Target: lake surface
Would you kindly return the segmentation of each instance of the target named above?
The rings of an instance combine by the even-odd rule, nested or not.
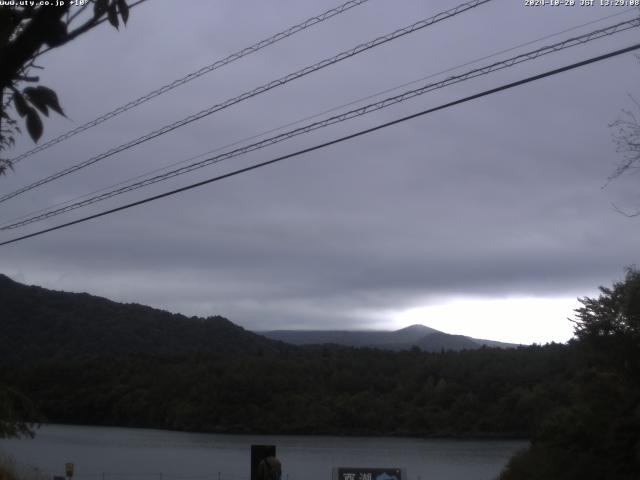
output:
[[[247,480],[250,475],[250,444],[274,444],[283,466],[283,480],[331,480],[332,467],[405,467],[408,480],[493,480],[514,452],[527,446],[527,441],[488,441],[422,440],[409,438],[232,435],[184,433],[158,430],[81,426],[45,425],[37,433],[35,439],[20,439],[0,440],[0,453],[13,456],[19,465],[35,467],[47,474],[64,476],[64,464],[72,461],[75,465],[75,480]]]

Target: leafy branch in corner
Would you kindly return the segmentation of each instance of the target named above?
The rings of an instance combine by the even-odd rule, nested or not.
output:
[[[44,132],[42,115],[48,116],[50,111],[65,116],[56,92],[50,88],[39,84],[40,78],[31,74],[33,69],[42,69],[34,63],[40,56],[73,40],[107,20],[114,28],[118,29],[121,21],[125,26],[129,18],[130,7],[126,0],[88,0],[83,6],[71,9],[70,1],[61,6],[34,5],[22,5],[6,6],[0,9],[0,63],[2,67],[0,74],[0,152],[15,145],[15,135],[23,133],[20,127],[23,122],[27,132],[34,142],[38,142]],[[12,166],[11,160],[0,158],[0,175],[5,174]],[[138,0],[137,4],[146,0]]]

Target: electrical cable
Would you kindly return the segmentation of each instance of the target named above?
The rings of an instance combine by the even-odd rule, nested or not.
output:
[[[250,98],[334,64],[408,34],[413,33],[436,23],[477,7],[493,0],[472,0],[458,6],[393,32],[352,48],[332,57],[270,82],[245,93],[168,125],[129,142],[113,148],[105,152],[80,163],[67,168],[19,189],[1,196],[0,203],[45,184],[84,168],[111,156],[198,120]]]
[[[480,98],[571,70],[640,49],[640,42],[633,45],[585,60],[506,84],[432,108],[388,122],[348,135],[263,162],[176,189],[101,212],[59,225],[41,230],[9,240],[0,243],[3,246],[91,220],[170,196],[266,166],[349,140],[416,118]]]
[[[82,199],[148,176],[191,161],[216,152],[244,143],[324,115],[400,89],[459,69],[463,67],[475,64],[481,61],[531,45],[547,39],[551,38],[615,17],[623,15],[635,10],[635,8],[631,8],[615,13],[547,35],[514,46],[446,69],[366,96],[331,108],[320,112],[241,139],[225,145],[214,148],[194,156],[154,169],[107,186],[43,208],[13,218],[0,224],[0,230],[4,227],[23,219],[60,206],[74,203]]]
[[[213,63],[162,86],[145,95],[102,115],[95,119],[73,129],[38,146],[10,160],[14,165],[20,161],[36,153],[40,152],[127,111],[140,105],[154,98],[215,70],[296,34],[312,26],[322,22],[362,4],[370,0],[351,0],[339,6],[333,8],[269,37]],[[136,2],[132,7],[140,3]]]
[[[287,140],[299,135],[307,133],[379,110],[438,89],[501,70],[539,57],[621,32],[636,27],[640,26],[640,18],[636,18],[594,31],[500,61],[486,66],[480,67],[459,75],[449,77],[441,81],[429,84],[377,102],[336,115],[260,141],[144,180],[56,209],[15,222],[1,227],[0,230],[10,230],[65,213],[83,207],[187,173],[214,164]]]

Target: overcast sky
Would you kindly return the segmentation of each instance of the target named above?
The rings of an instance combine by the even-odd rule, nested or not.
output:
[[[451,333],[524,343],[568,340],[572,334],[571,318],[579,296],[595,295],[598,287],[622,278],[625,266],[638,263],[639,218],[629,219],[613,210],[612,203],[628,211],[640,208],[640,177],[630,175],[602,188],[620,160],[608,126],[638,91],[639,63],[632,53],[457,106],[271,166],[146,205],[0,248],[0,271],[19,281],[55,289],[94,294],[197,316],[222,315],[248,329],[395,329],[418,322]],[[626,10],[621,7],[525,7],[523,0],[497,0],[249,100],[1,204],[0,222],[6,221],[349,102],[581,24]],[[118,32],[107,24],[42,58],[41,82],[57,91],[69,118],[46,119],[44,142],[160,86],[336,5],[341,1],[254,0],[188,1],[152,0],[132,10],[129,25]],[[177,120],[354,46],[457,5],[457,1],[372,0],[359,7],[207,75],[18,164],[14,172],[0,179],[0,192],[8,192]],[[417,99],[59,217],[0,235],[5,240],[303,148],[524,77],[635,43],[640,38],[636,29],[422,96]],[[638,9],[434,78],[435,80],[633,17]],[[9,156],[16,156],[34,145],[23,137]]]

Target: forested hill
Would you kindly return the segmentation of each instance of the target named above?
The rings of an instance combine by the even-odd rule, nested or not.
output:
[[[296,347],[283,344],[303,345],[327,343],[355,347],[371,347],[390,350],[408,350],[415,345],[424,351],[479,349],[482,345],[508,347],[513,345],[474,339],[459,335],[450,335],[422,325],[416,325],[395,331],[291,331],[249,332],[220,316],[205,318],[189,317],[137,304],[124,304],[84,293],[71,293],[24,285],[0,273],[0,324],[3,333],[0,339],[0,361],[12,363],[46,360],[123,356],[134,353],[167,356],[193,355],[198,353],[211,354],[268,353]]]
[[[442,350],[451,350],[458,351],[468,349],[475,349],[483,346],[506,348],[513,348],[518,345],[488,340],[477,339],[466,336],[448,334],[423,325],[413,325],[402,329],[394,331],[342,331],[334,330],[330,331],[310,330],[279,330],[260,332],[256,332],[269,338],[297,345],[332,344],[355,347],[369,347],[390,350],[407,350],[413,347],[419,347],[422,351],[433,352],[438,352]]]
[[[205,319],[189,318],[137,305],[124,305],[85,294],[70,294],[21,285],[0,276],[0,418],[25,422],[38,418],[15,413],[35,410],[49,422],[163,428],[206,432],[483,437],[521,436],[533,440],[529,450],[513,458],[501,480],[595,479],[637,480],[640,474],[640,271],[629,269],[625,281],[615,283],[612,289],[602,288],[599,299],[585,298],[576,315],[576,336],[569,344],[504,348],[485,347],[455,351],[424,352],[417,348],[399,351],[333,345],[294,347],[249,333],[220,317]],[[2,385],[6,385],[4,398],[24,398],[25,411],[2,399]],[[7,358],[15,363],[6,369]]]
[[[0,362],[21,363],[44,360],[123,356],[134,353],[168,356],[202,353],[210,354],[255,353],[276,352],[290,347],[245,330],[220,316],[206,318],[190,317],[136,304],[124,304],[84,293],[73,293],[54,291],[35,286],[26,286],[0,274]]]

